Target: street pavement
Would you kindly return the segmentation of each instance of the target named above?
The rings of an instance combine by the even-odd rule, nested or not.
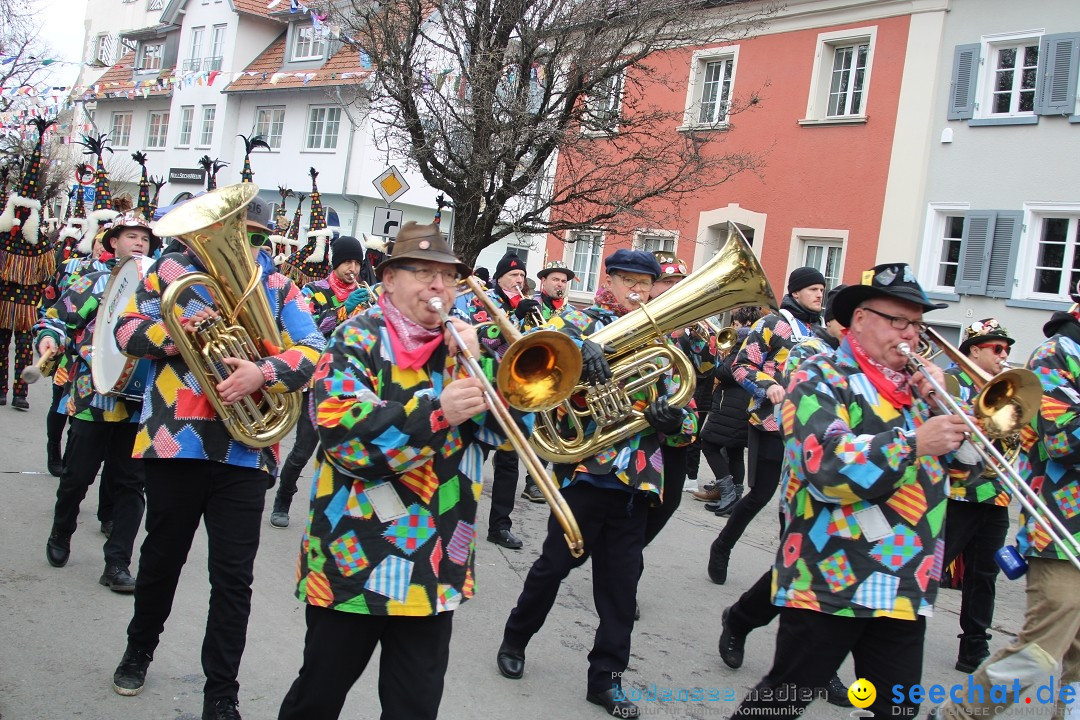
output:
[[[29,412],[0,406],[0,544],[7,556],[0,566],[0,720],[196,720],[201,716],[203,676],[199,657],[209,593],[205,534],[200,530],[181,579],[175,604],[140,696],[120,697],[111,690],[111,675],[123,652],[132,599],[97,584],[103,567],[95,485],[85,499],[68,566],[58,570],[47,565],[44,549],[49,532],[57,482],[45,468],[44,423],[50,388],[43,382],[31,387]],[[778,520],[772,506],[760,514],[734,552],[727,585],[713,585],[705,575],[708,547],[723,523],[685,493],[680,510],[646,553],[646,568],[638,594],[642,617],[634,631],[631,662],[622,683],[629,694],[668,690],[684,699],[640,702],[644,716],[700,719],[729,717],[745,692],[768,671],[772,658],[776,626],[756,631],[748,640],[744,667],[729,670],[716,654],[721,612],[757,579],[774,558]],[[513,529],[526,545],[516,552],[479,540],[476,597],[457,610],[441,718],[452,720],[477,718],[602,719],[603,711],[585,701],[587,657],[597,621],[591,597],[592,567],[587,564],[570,575],[545,626],[528,647],[525,677],[517,682],[500,677],[494,663],[503,625],[542,542],[546,526],[547,507],[518,500]],[[240,673],[240,710],[246,720],[273,719],[300,666],[304,634],[303,606],[292,595],[311,472],[301,479],[290,528],[281,531],[264,524],[256,569],[247,647]],[[943,591],[927,628],[923,685],[964,683],[967,677],[953,669],[957,647],[959,592]],[[1024,582],[999,579],[993,650],[1008,643],[1024,618]],[[364,720],[379,718],[377,655],[350,695],[341,718]],[[851,717],[851,712],[816,700],[805,716],[827,720]],[[487,487],[478,518],[478,537],[487,537]],[[846,684],[855,680],[849,658],[839,675]],[[693,688],[720,701],[687,699]],[[267,494],[267,519],[273,490]]]

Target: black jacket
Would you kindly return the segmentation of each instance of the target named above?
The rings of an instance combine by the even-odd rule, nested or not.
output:
[[[734,361],[738,354],[737,350],[748,333],[748,329],[744,328],[739,331],[739,342],[734,350],[717,365],[714,372],[717,382],[712,398],[711,409],[707,419],[700,433],[700,442],[736,448],[747,444],[748,410],[750,395],[733,377],[732,368]]]

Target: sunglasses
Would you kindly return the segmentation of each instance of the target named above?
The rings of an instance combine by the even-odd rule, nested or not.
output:
[[[248,233],[249,243],[255,247],[260,247],[267,244],[269,237],[268,233],[257,231],[249,231]]]
[[[990,343],[988,344],[982,344],[977,346],[979,347],[988,350],[996,354],[1009,354],[1009,346],[1002,343]]]

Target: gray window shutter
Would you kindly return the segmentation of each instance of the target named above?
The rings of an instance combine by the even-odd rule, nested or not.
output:
[[[977,43],[956,46],[954,54],[954,62],[949,95],[947,119],[969,119],[973,117],[981,46]]]
[[[1078,77],[1078,68],[1080,68],[1080,33],[1065,33],[1044,36],[1041,41],[1034,113],[1044,115],[1071,115],[1075,108]]]
[[[985,294],[995,220],[997,213],[993,212],[966,212],[962,237],[961,256],[958,269],[955,290],[959,294],[980,295]]]
[[[1016,261],[1022,229],[1023,213],[1019,211],[998,211],[992,231],[992,244],[988,266],[986,284],[986,296],[1006,298],[1011,297]]]

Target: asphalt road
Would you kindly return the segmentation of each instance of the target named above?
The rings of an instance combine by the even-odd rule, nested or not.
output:
[[[199,657],[209,593],[204,533],[199,533],[182,576],[176,602],[141,696],[120,697],[111,690],[111,675],[122,654],[132,601],[97,584],[103,567],[94,488],[84,502],[69,564],[60,570],[48,566],[44,554],[57,482],[45,469],[44,424],[49,389],[44,383],[31,387],[30,412],[0,406],[0,543],[6,558],[0,565],[0,719],[5,720],[197,720],[201,714],[203,677]],[[543,539],[547,507],[518,500],[513,531],[526,542],[523,551],[508,551],[481,540],[478,554],[477,595],[456,613],[451,659],[440,717],[450,720],[481,718],[601,719],[603,710],[584,701],[587,658],[596,624],[591,595],[591,569],[588,564],[570,575],[542,631],[528,648],[525,678],[515,682],[500,677],[494,663],[502,626]],[[769,670],[776,628],[762,629],[749,638],[744,667],[728,669],[717,655],[720,615],[772,562],[776,545],[777,513],[763,511],[734,552],[727,585],[713,585],[704,573],[709,545],[723,523],[686,494],[682,506],[646,555],[646,569],[639,593],[642,616],[636,627],[624,688],[648,693],[653,688],[701,688],[738,699]],[[246,720],[271,720],[300,665],[304,631],[302,606],[292,594],[310,476],[303,477],[290,529],[276,530],[265,523],[256,567],[252,613],[240,679],[240,709]],[[959,592],[943,590],[927,631],[923,683],[952,685],[967,679],[953,668],[957,647]],[[1008,643],[1023,620],[1025,582],[1000,579],[992,649]],[[704,719],[729,717],[738,701],[671,701],[641,702],[645,716]],[[378,718],[377,656],[349,697],[342,718],[361,720]],[[807,710],[807,717],[827,720],[851,717],[851,711],[817,701]],[[485,538],[488,503],[484,500],[478,520],[478,535]],[[849,660],[839,675],[846,683],[854,680]]]

